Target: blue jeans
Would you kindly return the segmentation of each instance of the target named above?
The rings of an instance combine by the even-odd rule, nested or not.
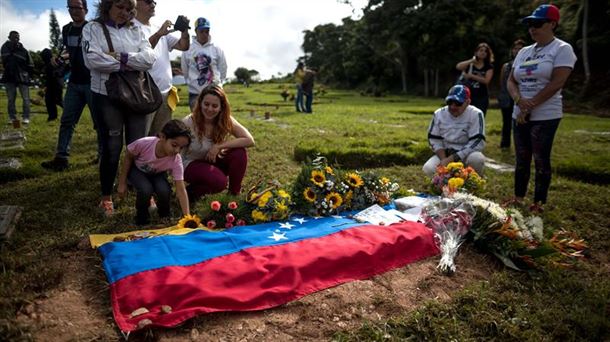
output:
[[[77,84],[69,83],[64,98],[64,110],[61,119],[60,127],[56,152],[56,157],[68,159],[71,142],[76,125],[79,121],[85,105],[89,106],[94,127],[97,133],[98,155],[101,156],[102,144],[99,129],[99,120],[94,114],[92,107],[92,96],[89,84]]]
[[[151,174],[145,173],[133,165],[128,174],[128,181],[132,184],[136,191],[136,224],[141,225],[149,223],[150,217],[148,209],[150,204],[151,197],[156,194],[156,201],[159,217],[169,217],[170,213],[170,199],[172,192],[171,186],[168,181],[166,172]]]
[[[16,93],[18,88],[21,95],[23,101],[22,114],[22,118],[25,120],[30,118],[30,104],[29,89],[28,85],[24,84],[11,83],[7,82],[5,85],[8,99],[8,103],[7,108],[9,117],[12,121],[17,120],[17,115],[15,103],[16,103]]]
[[[189,93],[189,105],[191,112],[193,111],[196,103],[197,97],[198,99],[199,94]]]
[[[313,92],[309,93],[304,93],[305,99],[305,110],[303,110],[307,113],[312,113],[313,94]]]
[[[532,155],[535,163],[535,179],[534,202],[546,203],[551,180],[551,159],[550,161],[553,140],[561,119],[553,119],[555,120],[533,121],[529,121],[524,124],[518,124],[513,120],[514,139],[516,159],[515,178],[515,196],[520,197],[525,197],[529,181]]]
[[[296,93],[295,104],[297,112],[301,112],[305,111],[305,107],[303,101],[303,92],[301,84],[297,84],[296,87]]]
[[[125,143],[129,144],[134,141],[145,136],[146,130],[146,115],[133,115],[127,110],[118,107],[109,100],[108,96],[92,92],[92,105],[91,109],[94,113],[94,115],[100,117],[100,134],[103,144],[102,153],[99,166],[101,188],[102,196],[109,196],[112,194],[114,183],[116,177],[123,145],[123,140],[125,136]]]

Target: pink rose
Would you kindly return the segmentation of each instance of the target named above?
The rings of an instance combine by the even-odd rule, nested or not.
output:
[[[216,222],[213,220],[211,220],[207,222],[207,227],[210,229],[212,229],[216,227]]]
[[[232,228],[233,226],[233,224],[229,222],[228,221],[225,225],[225,228]]]
[[[221,207],[221,203],[218,201],[212,201],[210,205],[212,210],[215,211],[219,211]]]
[[[239,219],[236,224],[238,226],[245,226],[246,224],[246,223],[243,219]]]
[[[227,213],[225,219],[226,217],[226,222],[231,223],[233,223],[235,220],[235,218],[233,214],[229,213]]]
[[[235,201],[230,202],[228,204],[228,208],[232,210],[237,209],[238,205]]]

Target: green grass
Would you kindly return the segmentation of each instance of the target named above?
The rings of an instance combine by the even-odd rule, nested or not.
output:
[[[562,121],[556,137],[553,154],[554,176],[549,196],[548,210],[543,214],[546,234],[558,229],[575,231],[590,243],[590,258],[574,269],[560,270],[549,269],[532,275],[520,274],[507,270],[496,274],[486,282],[472,284],[447,303],[428,302],[413,314],[396,313],[394,319],[378,324],[364,321],[361,329],[336,333],[337,340],[414,340],[577,340],[581,339],[602,340],[609,338],[608,310],[610,303],[610,282],[607,253],[610,249],[608,171],[608,135],[586,133],[610,131],[610,119],[568,113]],[[432,113],[443,100],[400,96],[364,97],[354,92],[329,89],[325,95],[316,98],[313,115],[295,113],[290,102],[284,102],[279,95],[285,85],[267,84],[246,88],[230,85],[226,87],[235,115],[254,135],[257,144],[251,150],[245,189],[260,179],[276,179],[285,184],[294,180],[300,169],[300,161],[320,150],[332,161],[350,168],[365,169],[372,168],[397,180],[404,189],[427,190],[427,181],[421,171],[421,164],[428,156],[426,130]],[[64,273],[62,263],[75,253],[79,240],[91,233],[109,233],[133,230],[133,193],[119,205],[116,216],[104,220],[96,210],[99,194],[98,170],[88,162],[95,157],[96,143],[89,113],[84,112],[73,140],[70,169],[62,173],[46,172],[39,163],[53,157],[59,122],[47,123],[43,107],[35,106],[33,121],[27,130],[26,150],[2,151],[2,157],[17,157],[24,166],[16,171],[0,170],[0,204],[24,206],[24,213],[11,240],[4,244],[0,251],[0,334],[11,339],[27,338],[28,327],[20,326],[14,318],[19,308],[58,286]],[[487,144],[485,154],[497,160],[513,164],[514,153],[499,150],[501,119],[500,110],[490,109],[487,116]],[[489,170],[487,187],[482,196],[499,202],[512,194],[512,174],[498,173]],[[189,113],[184,99],[173,116],[180,118]],[[6,109],[6,92],[0,92],[0,108]],[[263,120],[264,112],[270,112],[272,120]]]

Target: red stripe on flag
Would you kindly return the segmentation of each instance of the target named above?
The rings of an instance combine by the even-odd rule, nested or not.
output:
[[[406,222],[386,227],[368,225],[356,227],[318,238],[280,245],[252,248],[189,266],[173,266],[138,273],[124,278],[111,285],[111,298],[116,322],[122,331],[132,331],[138,329],[138,323],[147,318],[154,326],[173,327],[199,314],[223,311],[251,311],[274,307],[299,298],[311,293],[350,281],[362,279],[438,254],[432,231],[420,223]],[[148,313],[131,317],[133,311],[142,307],[148,309]],[[162,306],[170,306],[171,312],[163,312]]]

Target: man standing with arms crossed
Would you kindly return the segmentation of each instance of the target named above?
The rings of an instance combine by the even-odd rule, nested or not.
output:
[[[156,54],[157,58],[149,72],[157,85],[163,97],[163,102],[160,108],[155,112],[150,114],[147,120],[147,135],[154,136],[158,134],[165,123],[166,123],[172,118],[172,111],[168,105],[168,95],[172,87],[172,70],[170,60],[170,52],[173,48],[184,52],[189,49],[190,43],[187,24],[181,33],[180,39],[170,34],[175,31],[168,28],[172,25],[171,21],[167,20],[158,28],[150,24],[150,20],[155,14],[156,0],[137,0],[136,7],[137,14],[134,23],[140,27],[149,41]]]
[[[72,138],[76,126],[79,121],[86,104],[91,110],[91,103],[92,97],[90,83],[90,73],[84,64],[81,40],[82,29],[87,22],[85,18],[88,11],[87,0],[68,0],[67,3],[72,22],[66,25],[62,29],[62,37],[64,47],[68,54],[70,67],[70,78],[64,98],[64,108],[61,119],[55,159],[41,163],[41,167],[55,171],[63,171],[69,167],[69,152]],[[90,109],[92,117],[93,124],[97,134],[97,145],[98,143],[96,163],[99,158],[102,146],[99,130],[100,120],[94,116]],[[61,62],[65,55],[59,57]]]
[[[29,124],[30,108],[29,88],[30,76],[33,70],[33,62],[28,50],[24,48],[20,41],[20,35],[16,30],[9,33],[8,41],[3,44],[0,50],[2,62],[4,69],[2,80],[5,84],[8,100],[8,105],[9,123],[14,123],[18,121],[15,104],[17,88],[19,89],[23,102],[23,107],[22,118],[24,124]]]

